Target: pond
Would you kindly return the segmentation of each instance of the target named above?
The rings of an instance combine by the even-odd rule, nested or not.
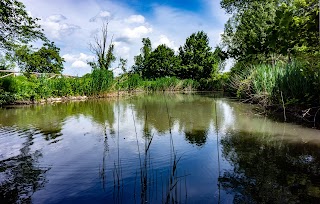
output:
[[[152,203],[314,203],[320,203],[320,131],[291,124],[276,122],[257,114],[253,106],[237,102],[211,94],[153,94],[113,100],[95,100],[26,107],[0,109],[0,203]]]

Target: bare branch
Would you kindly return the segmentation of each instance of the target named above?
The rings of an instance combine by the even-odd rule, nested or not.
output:
[[[97,62],[91,64],[95,64],[99,66],[99,68],[105,69],[109,69],[111,65],[112,62],[115,61],[115,57],[113,53],[114,49],[113,39],[113,35],[112,37],[109,46],[108,43],[108,29],[109,21],[104,21],[100,30],[101,34],[100,35],[102,36],[95,35],[93,39],[93,43],[89,43],[89,48],[92,53],[96,56],[97,60]]]

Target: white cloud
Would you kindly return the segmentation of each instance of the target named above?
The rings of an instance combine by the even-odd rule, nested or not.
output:
[[[125,37],[132,39],[135,38],[140,38],[146,35],[147,34],[151,33],[154,30],[151,28],[149,28],[145,26],[140,26],[136,27],[131,29],[132,28],[125,28],[123,32]]]
[[[81,27],[73,24],[63,23],[61,22],[65,20],[68,19],[64,16],[60,14],[54,14],[56,15],[52,15],[43,20],[40,20],[39,22],[42,27],[45,31],[45,33],[50,37],[48,38],[57,39],[61,39],[61,37],[68,36],[72,34]]]
[[[107,20],[111,18],[112,15],[111,14],[109,11],[100,11],[97,15],[90,19],[90,22],[95,22],[99,19],[103,20]]]
[[[54,22],[56,22],[57,23],[67,19],[66,17],[60,14],[54,14],[56,15],[52,15],[47,18],[47,21]]]
[[[115,51],[116,57],[117,55],[119,59],[121,57],[127,59],[130,57],[130,47],[129,47],[123,44],[126,44],[122,42],[116,42],[114,43],[115,47]]]
[[[87,68],[90,66],[88,64],[82,61],[78,60],[74,62],[73,62],[71,66],[71,67],[76,68]]]
[[[176,45],[175,47],[175,42],[170,40],[169,39],[166,35],[160,35],[158,41],[157,40],[154,44],[154,48],[155,48],[160,45],[163,44],[164,44],[171,48],[176,52],[178,51],[178,47]]]
[[[71,64],[71,67],[74,68],[87,68],[91,67],[86,63],[89,61],[90,61],[94,60],[94,56],[85,54],[84,53],[80,53],[78,54],[66,54],[62,56],[65,60],[67,63]]]
[[[125,22],[130,23],[138,23],[142,24],[145,23],[145,19],[144,16],[140,15],[131,15],[129,18],[125,19]]]
[[[82,53],[78,53],[80,54],[66,54],[62,56],[65,60],[67,62],[73,62],[78,60],[83,61],[90,61],[94,59],[94,56],[93,55],[89,55]]]

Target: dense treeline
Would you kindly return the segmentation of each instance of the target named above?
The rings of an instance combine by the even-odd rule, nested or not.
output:
[[[151,42],[149,38],[142,38],[143,47],[141,49],[141,54],[135,57],[135,64],[133,67],[133,72],[137,73],[144,78],[151,79],[162,77],[170,77],[174,76],[181,79],[195,79],[193,80],[207,79],[218,74],[219,66],[224,59],[221,49],[217,47],[213,53],[209,43],[209,38],[205,32],[201,31],[193,34],[187,38],[185,44],[179,48],[178,56],[175,54],[174,50],[164,45],[160,45],[154,50],[152,50]]]

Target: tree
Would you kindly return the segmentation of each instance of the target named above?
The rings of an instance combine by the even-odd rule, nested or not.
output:
[[[119,66],[123,72],[123,73],[127,73],[127,68],[126,70],[127,62],[129,60],[125,59],[124,59],[120,57],[118,68]]]
[[[15,56],[19,65],[21,69],[27,72],[50,73],[56,73],[58,74],[62,72],[64,59],[59,55],[60,50],[58,47],[57,48],[53,42],[51,43],[44,43],[44,44],[39,50],[35,51],[32,50],[32,47],[28,47],[27,45],[20,46],[16,49],[15,54]]]
[[[96,35],[95,37],[94,35],[94,43],[89,43],[89,48],[94,55],[96,56],[97,60],[96,62],[89,62],[88,64],[94,68],[106,69],[106,70],[110,69],[112,64],[116,59],[113,52],[114,52],[114,46],[113,39],[112,37],[109,46],[108,43],[108,26],[109,22],[104,22],[101,29],[101,36]]]
[[[233,17],[230,18],[225,26],[225,31],[222,36],[223,44],[227,49],[230,56],[238,60],[249,61],[253,61],[262,56],[263,57],[270,52],[270,46],[268,40],[269,32],[273,26],[275,18],[275,11],[273,3],[266,2],[262,3],[258,1],[254,2],[250,2],[250,9],[244,9],[240,6],[239,7]],[[227,8],[227,10],[235,10],[231,8]],[[235,5],[242,5],[241,3]]]
[[[177,74],[177,70],[180,64],[180,62],[179,58],[175,55],[174,50],[170,48],[163,44],[158,46],[155,50],[151,52],[149,58],[148,56],[148,61],[143,71],[143,76],[150,79],[151,78],[155,79],[156,78],[164,77],[169,76],[174,76]]]
[[[132,66],[134,72],[139,74],[141,76],[143,75],[143,71],[146,67],[146,65],[148,62],[149,57],[152,51],[151,40],[148,38],[143,38],[142,40],[143,46],[140,50],[141,54],[138,54],[140,55],[134,57],[135,65],[134,63],[133,68]]]
[[[310,53],[314,52],[319,49],[319,15],[318,0],[312,0],[308,1],[302,0],[268,0],[264,1],[260,0],[222,0],[221,5],[226,11],[232,15],[225,26],[225,30],[222,37],[223,43],[230,56],[235,58],[239,61],[245,61],[250,63],[255,62],[268,62],[271,57],[273,62],[274,55],[282,56],[286,56],[290,59],[291,54],[296,55],[301,52]]]
[[[209,39],[206,33],[199,31],[201,32],[194,33],[186,39],[184,46],[179,48],[179,56],[181,60],[181,69],[179,74],[180,78],[189,78],[198,80],[202,78],[209,78],[211,74],[217,72],[217,70],[214,65],[215,63],[215,59],[213,54],[209,45]]]
[[[0,70],[4,70],[13,69],[14,67],[14,61],[12,57],[7,53],[6,54],[2,55],[4,54],[0,54]]]
[[[36,22],[39,19],[33,18],[26,12],[24,4],[16,0],[1,0],[0,3],[0,49],[9,50],[13,50],[13,45],[21,43],[26,43],[36,39],[41,39],[45,41],[46,39],[40,27]]]

